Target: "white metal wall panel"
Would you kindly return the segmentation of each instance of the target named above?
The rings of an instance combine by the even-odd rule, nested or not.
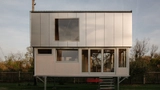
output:
[[[112,13],[105,13],[105,46],[114,46],[114,14]]]
[[[77,17],[77,13],[67,13],[67,17],[70,18],[76,18]]]
[[[32,14],[31,12],[31,46],[40,46],[40,15],[42,14],[38,13],[34,13]]]
[[[96,38],[95,32],[96,34],[95,29],[96,29],[95,26],[95,13],[87,13],[87,19],[86,17],[87,21],[86,26],[87,24],[86,28],[87,32],[86,34],[86,38],[87,42],[86,40],[87,44],[86,42],[87,46],[95,46],[95,36]]]
[[[114,32],[115,32],[114,36],[115,42],[114,41],[116,47],[117,46],[122,46],[122,13],[115,13],[115,16],[114,25],[115,23],[114,28]]]
[[[67,45],[68,43],[68,48],[70,46],[77,47],[77,41],[68,41]],[[77,18],[77,13],[67,13],[68,18]]]
[[[36,73],[34,74],[39,75],[53,75],[55,70],[55,66],[54,68],[55,64],[54,61],[54,53],[52,50],[52,54],[47,54],[49,55],[45,54],[38,54],[37,50],[39,49],[35,49],[36,56],[35,54],[36,59],[34,60],[36,61],[35,65],[36,63],[35,67],[36,71],[35,69]]]
[[[81,41],[78,42],[78,46],[86,46],[86,19],[85,15],[87,14],[83,13],[77,13],[77,17],[79,18],[79,36],[80,34],[79,39]]]
[[[132,46],[132,14],[130,13],[123,13],[123,46]]]
[[[49,38],[50,34],[49,36],[50,32],[49,28],[50,26],[50,21],[49,23],[50,18],[49,15],[50,17],[49,13],[41,13],[41,46],[51,46],[49,44],[50,36]]]
[[[55,64],[56,65],[55,74],[55,75],[60,76],[76,76],[80,75],[80,65],[77,61],[77,64],[76,62],[72,63],[74,62],[68,63],[63,63],[60,62]],[[54,74],[54,73],[53,72],[53,74]]]
[[[55,18],[58,18],[58,13],[50,13],[50,46],[58,46],[58,41],[55,41]]]
[[[56,13],[58,14],[58,18],[67,18],[68,17],[68,13]]]
[[[58,41],[58,46],[60,47],[65,46],[66,48],[67,44],[67,41]],[[58,13],[58,18],[67,18],[68,14],[66,13]]]
[[[36,65],[36,74],[41,75],[52,75],[53,74],[55,69],[52,67],[54,67],[53,56],[43,55],[39,56],[37,56]]]
[[[106,14],[102,13],[96,13],[96,46],[104,46],[104,33],[105,35],[104,30],[104,23],[105,19],[104,21],[104,15]]]

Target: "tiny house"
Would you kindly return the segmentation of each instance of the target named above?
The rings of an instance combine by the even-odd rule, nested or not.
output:
[[[129,55],[130,49],[132,45],[132,11],[32,11],[30,12],[31,32],[30,30],[31,38],[31,45],[34,51],[34,76],[49,76],[54,77],[58,76],[81,77],[101,77],[106,76],[111,77],[109,76],[116,77],[125,77],[129,76]]]

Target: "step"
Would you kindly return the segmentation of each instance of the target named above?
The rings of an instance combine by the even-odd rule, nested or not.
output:
[[[106,79],[100,79],[103,80],[112,80],[114,79],[110,79],[104,78]]]
[[[99,90],[114,90],[115,88],[114,82],[115,82],[114,78],[112,77],[99,77],[99,79],[103,82],[99,82]]]
[[[109,87],[113,87],[115,85],[100,85],[100,87],[102,86],[105,87],[103,86]]]
[[[115,82],[99,82],[99,84],[113,84]]]
[[[105,90],[110,89],[116,89],[113,87],[101,87],[100,90],[105,89],[103,90],[107,89]]]

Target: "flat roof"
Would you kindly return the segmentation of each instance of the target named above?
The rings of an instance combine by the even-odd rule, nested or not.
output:
[[[132,13],[132,11],[29,11],[32,13]]]

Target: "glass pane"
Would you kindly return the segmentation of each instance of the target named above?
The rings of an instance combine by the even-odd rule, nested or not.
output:
[[[93,72],[101,72],[101,61],[102,59],[101,50],[91,50],[90,55],[90,71]]]
[[[67,50],[57,49],[57,61],[78,61],[78,50],[69,50],[71,49]]]
[[[114,49],[105,49],[103,55],[103,72],[114,72]]]
[[[52,54],[52,49],[38,49],[38,54]]]
[[[78,41],[79,39],[79,19],[77,18],[73,18],[71,19],[56,19],[55,22],[55,40],[64,41]]]
[[[82,72],[88,72],[88,50],[82,50]]]
[[[126,49],[119,49],[119,67],[126,67]]]

